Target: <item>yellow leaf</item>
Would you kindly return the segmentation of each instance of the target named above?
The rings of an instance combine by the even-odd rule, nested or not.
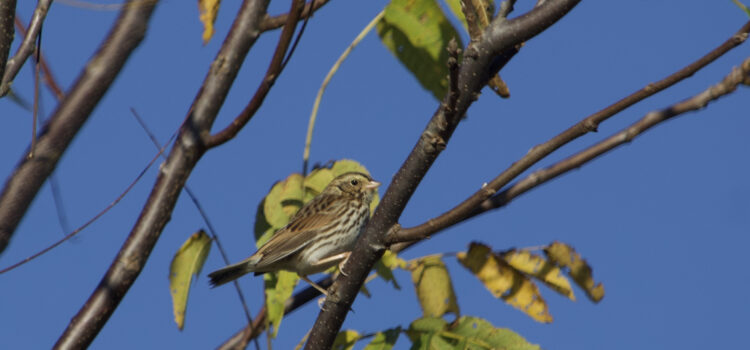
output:
[[[221,0],[198,0],[198,5],[200,14],[199,17],[204,26],[204,31],[202,37],[204,45],[210,40],[214,33],[214,25],[220,5]]]
[[[382,278],[387,282],[392,282],[394,286],[397,290],[400,290],[400,286],[396,280],[393,274],[392,270],[396,268],[406,268],[407,263],[402,259],[398,257],[395,253],[387,249],[382,258],[376,263],[374,267],[378,275]]]
[[[370,342],[363,350],[388,350],[392,349],[396,342],[401,332],[401,326],[395,328],[389,329],[382,332],[378,332],[373,338]]]
[[[274,273],[267,273],[263,276],[266,298],[267,317],[266,322],[273,325],[273,330],[272,337],[276,337],[282,320],[284,315],[284,306],[285,302],[292,294],[293,290],[299,279],[297,273],[286,271],[279,271]]]
[[[170,267],[170,272],[169,276],[170,284],[170,293],[172,297],[174,317],[179,329],[183,330],[187,301],[192,279],[194,275],[198,275],[204,264],[211,247],[211,240],[202,229],[192,235],[180,248],[173,258]]]
[[[545,253],[551,261],[560,266],[569,268],[569,274],[578,285],[583,288],[589,298],[595,302],[599,302],[604,297],[604,288],[602,283],[595,284],[592,274],[592,269],[584,259],[570,246],[564,243],[555,241],[544,249]]]
[[[410,266],[412,274],[412,280],[425,317],[440,317],[449,312],[451,312],[458,316],[460,315],[455,293],[446,267],[439,256],[428,256],[418,260]]]
[[[359,336],[358,332],[351,330],[346,330],[339,333],[338,334],[331,349],[334,350],[348,350],[352,349],[355,343],[359,340]]]
[[[560,268],[538,255],[525,250],[518,251],[512,250],[502,254],[503,257],[510,266],[528,275],[535,277],[547,285],[552,289],[574,301],[575,297],[569,281],[562,273]]]
[[[521,273],[507,264],[502,258],[492,253],[490,247],[476,243],[472,243],[468,252],[457,254],[458,260],[478,278],[493,295],[524,312],[538,322],[548,323],[552,321],[552,317],[549,313],[547,305],[539,292],[537,286]]]

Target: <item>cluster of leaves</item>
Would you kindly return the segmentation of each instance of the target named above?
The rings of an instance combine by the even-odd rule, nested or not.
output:
[[[314,170],[307,176],[298,173],[294,173],[273,185],[269,192],[259,204],[257,210],[254,231],[257,248],[266,243],[274,233],[286,225],[290,219],[300,208],[323,190],[329,182],[339,175],[354,171],[369,174],[366,168],[353,160],[341,160],[332,163],[330,167],[322,167]],[[183,326],[188,295],[193,277],[199,274],[210,250],[211,241],[204,231],[199,231],[187,240],[175,255],[170,267],[170,291],[172,296],[175,321],[181,330]],[[285,271],[274,273],[265,273],[264,278],[267,314],[266,320],[273,326],[273,337],[277,332],[284,314],[284,303],[291,295],[299,279],[296,273]],[[377,193],[371,204],[371,212],[378,205],[379,199]],[[253,250],[248,249],[248,256]]]
[[[371,335],[361,335],[353,330],[341,331],[337,338],[333,349],[351,349],[354,343],[368,338],[372,339],[365,349],[392,349],[400,333],[406,333],[412,344],[412,349],[539,349],[537,345],[529,344],[519,335],[507,329],[495,327],[487,321],[480,318],[461,315],[453,285],[442,254],[421,257],[407,262],[388,251],[375,268],[377,272],[384,279],[393,283],[394,287],[399,288],[393,273],[394,268],[409,271],[423,314],[405,330],[400,327],[393,328]],[[525,249],[512,249],[494,253],[489,246],[472,242],[467,252],[457,252],[456,257],[463,266],[480,280],[495,297],[520,310],[536,321],[546,323],[552,322],[552,317],[535,281],[539,282],[574,301],[575,297],[568,275],[586,294],[591,301],[598,302],[604,297],[603,284],[594,282],[591,267],[571,246],[560,242],[554,242],[542,249],[544,256]],[[450,323],[442,318],[450,312],[457,317]]]

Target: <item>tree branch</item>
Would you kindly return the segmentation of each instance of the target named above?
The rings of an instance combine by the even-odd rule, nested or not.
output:
[[[13,80],[18,73],[25,62],[33,52],[35,47],[35,41],[40,32],[44,20],[48,12],[50,6],[53,0],[39,0],[32,17],[27,32],[16,53],[12,58],[7,60],[5,71],[0,82],[0,97],[5,96],[9,91]]]
[[[750,56],[742,62],[741,66],[733,68],[731,72],[719,83],[690,98],[677,103],[667,108],[649,113],[637,122],[604,140],[547,168],[536,171],[520,181],[510,186],[490,199],[483,202],[470,216],[475,216],[490,210],[500,208],[519,196],[534,188],[571,170],[578,168],[599,156],[621,145],[630,141],[647,130],[665,121],[688,112],[695,111],[704,108],[710,103],[734,91],[741,84],[750,86]]]
[[[260,30],[264,32],[282,27],[287,22],[289,13],[283,14],[271,17],[267,15],[266,16],[260,26]],[[304,7],[298,19],[298,20],[302,20],[312,16],[316,11],[325,5],[330,1],[328,0],[310,0]],[[310,8],[312,6],[312,13],[311,15]]]
[[[685,79],[726,53],[746,40],[750,31],[750,21],[742,26],[736,33],[722,44],[699,59],[660,81],[652,83],[596,113],[592,114],[546,142],[532,148],[527,154],[504,171],[480,190],[455,207],[437,217],[417,226],[400,230],[387,239],[389,244],[419,240],[465,220],[472,216],[476,208],[515,178],[542,159],[564,145],[588,133],[596,130],[599,124],[628,107]]]
[[[40,52],[40,61],[42,72],[44,73],[44,77],[45,83],[58,101],[65,97],[62,89],[57,82],[48,64],[43,52]],[[26,36],[27,31],[23,24],[21,20],[16,15],[15,22],[15,26],[21,36]]]
[[[455,110],[447,111],[442,104],[435,113],[409,156],[393,179],[364,233],[359,239],[345,268],[347,273],[338,277],[330,289],[323,308],[316,321],[305,349],[329,349],[333,342],[361,286],[375,262],[381,257],[385,247],[385,234],[396,223],[408,201],[423,177],[448,141],[461,118],[490,78],[496,74],[502,66],[506,64],[516,51],[516,46],[540,33],[568,13],[581,0],[549,0],[542,5],[519,17],[509,20],[494,21],[477,41],[469,44],[459,70],[459,95]],[[444,102],[447,106],[447,96]]]
[[[14,36],[14,24],[16,4],[16,0],[9,0],[7,1],[0,2],[0,77],[4,76],[7,61]]]
[[[265,75],[255,93],[250,101],[239,115],[224,129],[209,137],[206,141],[207,148],[212,148],[220,145],[232,139],[247,123],[255,114],[283,69],[285,57],[295,31],[297,22],[301,12],[303,0],[293,0],[290,13],[294,15],[288,17],[270,64]]]
[[[58,161],[78,131],[89,117],[92,111],[112,83],[132,52],[139,44],[146,32],[146,24],[155,5],[140,5],[124,11],[97,53],[89,62],[68,94],[58,105],[52,116],[42,130],[34,150],[34,157],[28,157],[29,149],[24,155],[6,184],[0,197],[0,253],[6,248],[14,231],[39,189],[54,169]],[[28,31],[26,38],[34,38],[33,30]],[[35,14],[35,19],[43,16]]]
[[[214,60],[184,123],[167,160],[161,165],[159,175],[148,199],[137,221],[120,251],[99,284],[57,342],[55,349],[84,348],[90,344],[112,314],[143,268],[159,236],[170,217],[179,195],[191,171],[206,149],[203,139],[209,135],[211,126],[249,50],[260,34],[259,25],[268,5],[269,0],[245,0],[219,52]],[[140,12],[153,10],[153,6],[140,3],[138,6],[124,6],[122,17],[148,19]]]

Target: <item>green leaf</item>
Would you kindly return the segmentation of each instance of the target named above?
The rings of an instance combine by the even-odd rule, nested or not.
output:
[[[401,332],[401,327],[389,329],[383,332],[378,332],[371,341],[363,350],[388,350],[392,349],[396,342]]]
[[[407,333],[413,344],[411,349],[455,349],[478,350],[494,349],[513,350],[540,350],[539,346],[528,343],[524,338],[512,331],[502,328],[496,328],[489,322],[480,318],[464,316],[449,324],[441,318],[433,318],[427,317],[416,320],[411,324]]]
[[[351,330],[344,330],[346,331],[339,332],[332,346],[331,350],[351,350],[356,342],[359,340],[359,336],[358,332]]]
[[[273,327],[272,338],[277,335],[280,325],[284,315],[284,305],[286,300],[291,296],[299,278],[296,273],[287,271],[281,271],[274,273],[267,273],[263,276],[266,298],[267,318],[266,322],[270,323]]]
[[[444,319],[437,317],[425,317],[416,320],[410,324],[407,334],[412,342],[412,350],[452,350],[456,348],[445,339],[440,336],[441,332],[447,327],[448,323]]]
[[[540,346],[528,343],[523,337],[508,329],[502,328],[496,328],[489,322],[483,319],[475,317],[464,316],[460,318],[455,326],[450,331],[455,334],[465,337],[467,346],[461,349],[496,349],[519,350],[539,350]]]
[[[399,290],[402,289],[396,280],[392,270],[396,268],[406,268],[407,263],[402,259],[397,256],[393,251],[387,250],[384,254],[382,258],[376,263],[374,267],[378,275],[387,282],[391,282],[396,289]]]
[[[423,315],[427,317],[440,317],[449,312],[453,312],[456,316],[460,315],[455,293],[446,267],[439,256],[427,256],[416,261],[411,268],[413,281],[419,301],[423,311]]]
[[[170,267],[169,279],[170,283],[170,293],[172,297],[173,305],[174,318],[179,329],[183,330],[188,296],[193,276],[197,276],[200,272],[210,251],[211,245],[211,240],[202,229],[192,235],[180,248],[173,258]]]
[[[385,7],[385,16],[377,23],[377,30],[382,42],[417,79],[422,87],[430,91],[437,100],[441,101],[448,90],[448,72],[447,62],[449,55],[446,49],[448,42],[455,37],[459,47],[464,47],[456,30],[448,20],[435,0],[393,0]]]
[[[275,184],[271,189],[269,193],[265,198],[264,203],[264,214],[267,221],[272,227],[280,228],[287,224],[289,220],[301,207],[303,203],[303,177],[299,174],[293,173],[286,179]]]

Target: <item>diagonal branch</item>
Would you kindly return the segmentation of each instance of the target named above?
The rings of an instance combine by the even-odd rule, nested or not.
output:
[[[40,49],[39,61],[44,76],[45,83],[58,101],[65,97],[62,89],[57,82],[48,64],[43,52],[42,53]],[[21,36],[26,36],[27,31],[23,24],[21,20],[16,16],[15,22],[15,26]]]
[[[43,22],[53,1],[54,0],[39,0],[32,17],[26,34],[15,54],[12,58],[7,60],[5,71],[0,82],[0,97],[5,96],[9,91],[13,80],[20,70],[23,65],[35,49],[34,43],[41,30]]]
[[[260,34],[258,27],[268,5],[269,0],[245,0],[240,9],[229,33],[212,64],[166,161],[161,165],[159,175],[148,199],[137,221],[120,251],[97,287],[58,340],[55,349],[84,348],[91,343],[112,314],[143,268],[157,240],[170,217],[182,188],[194,166],[206,150],[203,140],[210,133],[210,129],[249,50]],[[153,6],[145,6],[142,2],[139,6],[124,6],[124,17],[149,18],[141,12],[153,10]]]
[[[470,215],[474,216],[504,206],[512,200],[532,189],[569,171],[578,168],[594,159],[623,144],[627,143],[647,130],[665,121],[688,112],[700,110],[719,98],[731,93],[741,84],[750,86],[750,56],[742,62],[741,66],[733,68],[731,72],[719,83],[690,98],[658,111],[650,112],[640,120],[610,137],[549,167],[535,172],[484,202]]]
[[[154,6],[141,4],[128,9],[122,12],[117,22],[95,56],[89,62],[68,94],[59,104],[49,120],[42,130],[34,150],[34,158],[27,157],[29,150],[25,153],[11,176],[6,183],[0,198],[0,253],[5,249],[18,224],[38,191],[47,178],[51,174],[60,158],[78,131],[83,125],[118,74],[130,55],[145,35],[147,23]],[[31,28],[25,38],[35,37]]]
[[[523,157],[514,163],[479,191],[455,207],[437,217],[415,227],[400,230],[388,239],[389,244],[418,240],[422,239],[469,218],[478,206],[525,171],[542,159],[564,145],[588,133],[596,130],[599,124],[628,107],[673,85],[692,75],[746,40],[750,31],[750,21],[742,26],[733,36],[704,56],[662,80],[652,83],[598,112],[592,114],[546,142],[534,147]]]
[[[469,44],[459,70],[459,94],[455,109],[449,110],[440,106],[433,116],[407,159],[394,177],[363,235],[359,239],[345,268],[347,273],[338,277],[330,289],[323,308],[316,321],[305,349],[330,349],[333,342],[361,286],[375,262],[381,257],[385,249],[385,233],[396,224],[405,206],[424,176],[447,143],[462,117],[491,77],[495,75],[510,59],[517,50],[516,46],[540,33],[568,13],[581,0],[548,0],[542,5],[519,17],[509,20],[494,21],[477,41]]]
[[[272,59],[265,75],[255,93],[250,101],[243,110],[226,128],[207,138],[206,143],[207,148],[212,148],[220,145],[234,138],[237,134],[249,121],[255,114],[262,104],[265,98],[286,64],[285,57],[295,31],[297,22],[301,12],[303,0],[293,0],[290,12],[292,15],[288,17]]]

